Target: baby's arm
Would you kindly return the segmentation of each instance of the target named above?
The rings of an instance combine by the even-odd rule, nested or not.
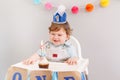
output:
[[[73,65],[77,64],[77,62],[79,59],[79,57],[78,57],[76,48],[72,45],[67,49],[67,51],[70,55],[71,57],[65,61],[67,63],[71,65]]]
[[[41,58],[40,57],[37,53],[34,53],[32,56],[27,59],[23,61],[23,64],[30,65],[28,64],[32,64]]]

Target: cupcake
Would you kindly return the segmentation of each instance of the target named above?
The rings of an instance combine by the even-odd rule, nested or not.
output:
[[[48,61],[44,56],[41,61],[40,61],[38,65],[40,69],[41,68],[48,68],[49,66],[49,62]]]

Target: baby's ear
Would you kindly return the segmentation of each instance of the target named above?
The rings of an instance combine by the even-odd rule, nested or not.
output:
[[[67,40],[71,39],[70,38],[70,35],[67,35]]]

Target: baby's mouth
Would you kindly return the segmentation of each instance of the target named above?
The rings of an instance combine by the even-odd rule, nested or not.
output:
[[[59,40],[54,40],[54,42],[59,42]]]

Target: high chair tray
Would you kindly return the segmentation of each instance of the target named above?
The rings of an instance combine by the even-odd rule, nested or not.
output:
[[[44,70],[57,71],[76,71],[83,72],[86,67],[87,67],[89,62],[88,59],[85,59],[78,61],[79,62],[75,65],[68,65],[67,63],[53,62],[49,62],[49,68],[48,69],[40,68],[39,67],[37,62],[34,64],[26,65],[21,62],[13,65],[10,67],[14,67],[23,68],[31,71],[32,70]]]

